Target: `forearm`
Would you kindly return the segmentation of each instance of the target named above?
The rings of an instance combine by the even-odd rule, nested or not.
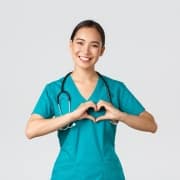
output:
[[[156,132],[157,128],[157,124],[156,124],[154,119],[152,115],[151,114],[147,112],[145,112],[141,113],[139,116],[131,115],[130,115],[126,113],[120,113],[119,119],[124,123],[130,127],[131,127],[138,130],[151,132],[154,133]]]
[[[71,113],[55,118],[49,119],[45,119],[41,117],[35,116],[37,115],[32,115],[32,116],[29,121],[26,128],[26,136],[30,139],[50,133],[56,131],[61,128],[74,121],[73,117]]]

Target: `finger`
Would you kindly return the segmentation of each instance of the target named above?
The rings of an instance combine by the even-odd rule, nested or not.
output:
[[[97,105],[97,111],[98,111],[103,107],[105,107],[105,104],[103,100],[101,100],[97,103],[96,107]]]
[[[96,109],[96,105],[95,107],[92,103],[81,103],[78,109],[83,113],[85,113],[89,108]]]
[[[96,122],[104,120],[107,120],[108,119],[106,115],[102,116],[98,116],[100,117],[96,118]]]
[[[97,104],[97,106],[98,108],[111,106],[112,104],[106,101],[102,100],[100,100]]]
[[[95,121],[95,118],[87,113],[86,111],[79,119],[80,120],[85,119],[89,119]]]
[[[91,101],[87,101],[89,102],[84,103],[86,108],[86,110],[90,108],[92,108],[96,111],[97,108],[95,103]]]
[[[98,111],[102,108],[103,108],[107,109],[108,107],[108,105],[106,104],[107,103],[101,102],[97,104],[97,111]]]
[[[96,122],[96,120],[93,116],[87,115],[86,118],[92,120],[94,122]]]

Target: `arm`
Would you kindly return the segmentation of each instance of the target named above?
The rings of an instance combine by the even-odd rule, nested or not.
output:
[[[113,106],[112,104],[101,100],[97,105],[98,110],[99,109],[102,107],[103,107],[107,110],[106,111],[105,115],[98,118],[95,120],[98,121],[108,119],[110,119],[116,122],[119,121],[123,122],[124,123],[130,127],[138,130],[151,132],[154,133],[156,132],[157,128],[157,124],[156,124],[154,119],[152,115],[146,111],[143,112],[139,115],[132,115],[122,112],[118,109]]]
[[[96,107],[94,103],[89,101],[90,102],[83,103],[75,110],[74,111],[58,117],[56,118],[46,119],[39,115],[35,114],[31,115],[26,127],[25,133],[28,139],[32,139],[32,138],[44,135],[55,131],[77,120],[81,120],[85,118],[91,119],[91,120],[95,121],[94,117],[91,116],[86,112],[89,107],[96,109]]]
[[[149,112],[145,111],[140,114],[141,115],[136,116],[134,115],[130,115],[126,113],[119,112],[119,118],[118,116],[119,121],[120,121],[133,128],[138,130],[151,132],[154,133],[157,131],[157,125],[153,117]]]
[[[33,114],[28,121],[26,128],[25,133],[28,139],[32,139],[32,138],[48,134],[49,133],[53,132],[65,126],[73,121],[73,118],[71,113],[56,118],[46,119],[39,115]]]

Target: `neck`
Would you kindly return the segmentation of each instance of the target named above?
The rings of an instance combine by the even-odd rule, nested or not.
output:
[[[90,70],[85,69],[84,71],[84,69],[80,69],[74,68],[73,72],[72,73],[72,77],[76,80],[80,81],[84,82],[82,81],[86,81],[90,80],[90,81],[94,79],[97,79],[98,76],[95,70],[93,69],[88,69]]]

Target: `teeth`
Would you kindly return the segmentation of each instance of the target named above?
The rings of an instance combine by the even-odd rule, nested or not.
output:
[[[80,56],[80,59],[84,61],[89,61],[91,59],[87,57]]]

